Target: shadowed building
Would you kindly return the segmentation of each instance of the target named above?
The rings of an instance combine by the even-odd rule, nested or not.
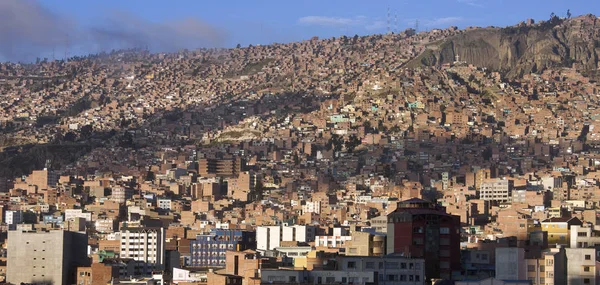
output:
[[[8,236],[8,243],[7,282],[14,284],[27,283],[47,283],[55,285],[63,284],[61,285],[74,284],[76,280],[75,274],[78,266],[85,266],[89,264],[89,259],[87,255],[87,235],[82,233],[57,230],[50,231],[9,231]]]

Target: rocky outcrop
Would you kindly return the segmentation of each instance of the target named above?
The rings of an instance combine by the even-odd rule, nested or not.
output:
[[[503,28],[486,28],[470,30],[429,46],[425,52],[411,62],[410,65],[440,65],[453,62],[457,59],[478,66],[485,67],[502,72],[509,77],[517,77],[527,73],[538,72],[551,67],[574,67],[582,71],[589,71],[598,69],[598,63],[600,52],[600,19],[592,15],[587,15],[572,19],[564,20],[556,18],[552,20],[533,25],[522,24],[518,26]]]

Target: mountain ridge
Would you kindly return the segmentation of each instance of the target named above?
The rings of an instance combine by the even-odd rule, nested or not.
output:
[[[555,17],[548,21],[543,21],[537,24],[528,24],[522,23],[516,26],[500,28],[495,27],[471,29],[429,45],[423,53],[408,63],[407,67],[432,66],[438,66],[454,62],[457,58],[461,61],[477,66],[484,67],[503,72],[509,78],[519,77],[527,73],[540,72],[548,68],[559,67],[573,67],[579,71],[586,72],[598,69],[600,49],[600,19],[590,14],[570,19],[562,19]]]

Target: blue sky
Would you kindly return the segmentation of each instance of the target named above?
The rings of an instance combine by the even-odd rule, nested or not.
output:
[[[157,38],[162,44],[156,44],[155,50],[186,47],[195,48],[199,45],[233,47],[238,43],[243,45],[298,41],[314,36],[327,37],[344,35],[386,33],[387,8],[391,11],[391,28],[396,29],[395,19],[397,14],[397,26],[400,31],[413,26],[418,19],[420,30],[443,28],[453,25],[461,27],[472,26],[503,26],[515,24],[528,18],[548,19],[551,12],[563,17],[569,8],[573,15],[591,14],[600,15],[600,2],[593,0],[570,1],[562,0],[403,0],[396,1],[359,0],[237,0],[233,1],[221,0],[216,1],[186,0],[163,1],[153,0],[104,0],[100,1],[62,0],[32,0],[34,5],[63,21],[73,30],[56,29],[56,34],[70,34],[65,39],[52,43],[58,50],[68,42],[72,53],[93,52],[108,48],[104,40],[117,34],[121,36],[111,42],[111,46],[118,46],[117,42],[131,45],[128,40],[138,34],[144,34],[134,43],[152,43]],[[91,47],[89,43],[83,44],[88,29],[100,30],[101,43]],[[196,41],[186,41],[187,35],[191,33],[203,35]],[[129,34],[120,34],[121,27],[125,27]],[[44,54],[49,55],[48,47],[44,47]],[[184,19],[189,22],[180,23]]]

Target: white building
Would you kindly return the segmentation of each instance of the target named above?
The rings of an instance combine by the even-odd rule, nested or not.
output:
[[[566,248],[567,268],[567,285],[579,285],[596,284],[596,248]]]
[[[320,214],[321,212],[321,202],[319,201],[314,201],[312,202],[306,202],[306,204],[302,206],[302,212],[305,213],[311,213]]]
[[[257,250],[262,251],[273,250],[276,248],[281,246],[281,242],[284,241],[310,242],[314,241],[315,235],[315,228],[311,226],[301,225],[297,225],[291,226],[283,225],[281,226],[258,226],[256,232],[257,246]]]
[[[479,190],[480,192],[480,198],[485,201],[510,202],[512,197],[512,191],[514,183],[512,180],[502,179],[489,179],[482,183]]]
[[[157,200],[157,207],[163,209],[167,210],[171,210],[171,200],[169,199],[164,198],[160,198],[158,199]]]
[[[136,274],[141,275],[146,275],[150,274],[154,271],[163,270],[165,259],[165,243],[164,228],[147,228],[142,227],[138,228],[123,228],[121,231],[121,242],[120,257],[134,259],[137,263],[136,269]]]
[[[86,213],[81,209],[66,209],[65,212],[65,221],[70,221],[75,219],[76,218],[83,218],[87,221],[85,222],[91,222],[92,220],[92,213]]]
[[[8,226],[9,224],[9,229],[12,230],[16,229],[16,225],[22,223],[23,221],[23,211],[21,210],[7,210],[5,213],[5,222]]]

